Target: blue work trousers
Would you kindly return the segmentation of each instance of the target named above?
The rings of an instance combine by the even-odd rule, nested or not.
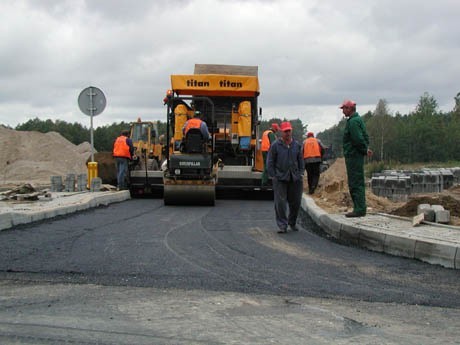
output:
[[[118,187],[120,190],[128,188],[127,187],[127,182],[126,182],[128,170],[128,158],[119,157],[115,157],[116,162],[117,174],[117,181]]]
[[[303,180],[284,182],[273,178],[274,202],[277,227],[283,230],[287,229],[288,225],[294,226],[296,223],[300,207],[303,190]]]

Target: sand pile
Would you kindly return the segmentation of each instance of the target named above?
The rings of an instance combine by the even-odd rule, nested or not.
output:
[[[321,174],[318,187],[313,197],[318,206],[331,213],[335,213],[351,211],[353,206],[351,198],[348,189],[348,181],[346,171],[345,162],[343,158],[338,158],[325,172]],[[386,198],[375,196],[368,187],[366,190],[366,201],[370,212],[382,212],[389,213],[403,204],[394,202],[393,202]],[[307,188],[307,182],[303,185]]]
[[[91,155],[91,147],[88,141],[77,146],[73,144],[56,132],[43,133],[32,131],[17,131],[0,126],[0,145],[2,149],[0,152],[0,186],[7,187],[24,183],[33,183],[39,185],[46,185],[50,183],[50,177],[56,175],[64,176],[70,173],[80,174],[87,172],[86,163],[87,158]]]

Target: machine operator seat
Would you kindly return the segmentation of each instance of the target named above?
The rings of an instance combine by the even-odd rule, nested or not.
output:
[[[189,129],[185,137],[184,144],[184,148],[183,152],[188,153],[204,153],[206,150],[206,143],[205,139],[204,139],[200,129],[196,128],[193,128]]]

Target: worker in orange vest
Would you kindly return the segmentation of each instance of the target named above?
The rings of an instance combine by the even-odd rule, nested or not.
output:
[[[262,175],[261,180],[262,185],[266,185],[268,182],[268,178],[267,165],[266,163],[268,152],[272,143],[276,140],[276,136],[275,133],[277,133],[279,129],[279,127],[277,123],[272,123],[271,128],[263,132],[261,142],[261,150],[263,159],[264,167]]]
[[[320,140],[316,139],[313,132],[308,132],[307,137],[303,144],[303,156],[305,168],[307,175],[309,194],[313,194],[318,185],[320,173],[320,166],[322,159],[324,148]]]
[[[127,189],[127,185],[126,181],[129,161],[133,158],[134,153],[134,149],[132,141],[129,137],[129,130],[123,130],[120,136],[115,139],[113,146],[113,156],[116,160],[117,174],[117,190],[122,190]]]
[[[206,122],[200,119],[201,113],[197,110],[194,114],[194,116],[186,121],[182,129],[184,137],[185,137],[187,133],[190,129],[195,128],[200,129],[202,135],[204,140],[208,140],[210,136]]]

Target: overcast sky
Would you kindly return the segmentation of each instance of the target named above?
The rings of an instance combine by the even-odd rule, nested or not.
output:
[[[386,99],[391,112],[407,113],[413,110],[425,91],[434,96],[442,110],[450,111],[454,104],[453,98],[459,92],[460,62],[460,1],[456,0],[374,0],[357,1],[347,0],[300,1],[288,0],[186,0],[164,1],[142,0],[0,0],[0,122],[13,127],[35,117],[81,123],[89,128],[90,118],[79,111],[77,100],[80,91],[89,86],[95,86],[103,90],[107,99],[107,106],[103,113],[93,118],[95,127],[122,121],[133,121],[139,116],[147,120],[166,120],[162,100],[169,86],[171,74],[193,74],[194,63],[228,64],[258,66],[261,92],[259,103],[266,119],[273,117],[300,118],[315,133],[338,123],[342,116],[338,106],[345,97],[356,100],[360,114],[374,109],[379,99]]]

